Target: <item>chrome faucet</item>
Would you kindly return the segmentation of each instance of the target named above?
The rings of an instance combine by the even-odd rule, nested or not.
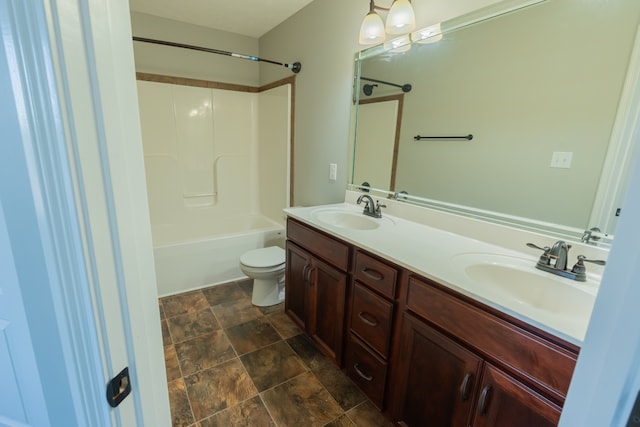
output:
[[[571,247],[572,246],[561,240],[554,243],[554,244],[548,253],[549,265],[551,265],[555,268],[561,270],[566,270],[567,264],[568,252]]]
[[[364,209],[362,214],[376,218],[382,218],[381,209],[383,207],[387,207],[384,205],[380,205],[379,201],[374,202],[371,196],[363,194],[357,200],[357,204],[360,204],[364,199],[365,205]]]
[[[591,229],[587,230],[585,230],[580,240],[584,243],[596,245],[596,241],[600,240],[599,232],[600,233],[601,232],[600,228],[596,227],[592,227]]]
[[[568,251],[572,246],[561,240],[554,243],[553,247],[540,247],[532,243],[527,243],[528,247],[538,249],[543,251],[536,265],[538,269],[578,281],[586,281],[586,269],[584,265],[585,261],[604,266],[606,262],[602,260],[590,260],[579,254],[577,263],[569,270],[567,269]]]

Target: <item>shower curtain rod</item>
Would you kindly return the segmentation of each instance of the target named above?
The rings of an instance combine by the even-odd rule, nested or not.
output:
[[[253,61],[262,62],[283,66],[291,70],[295,73],[299,73],[301,69],[301,62],[295,62],[290,64],[278,62],[253,56],[236,53],[215,49],[172,42],[146,38],[133,36],[134,41],[163,45],[188,49],[229,56]]]

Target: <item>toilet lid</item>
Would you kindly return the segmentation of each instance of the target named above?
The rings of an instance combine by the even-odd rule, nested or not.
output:
[[[270,267],[285,263],[285,252],[282,248],[275,246],[252,250],[245,253],[240,257],[240,262],[246,266],[259,268]]]

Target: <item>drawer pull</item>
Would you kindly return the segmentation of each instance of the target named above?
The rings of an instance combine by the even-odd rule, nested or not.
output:
[[[367,381],[371,381],[373,380],[373,376],[368,376],[363,373],[359,368],[359,364],[355,362],[354,366],[353,366],[357,374],[362,378]]]
[[[305,265],[302,272],[303,279],[307,284],[309,281],[309,276],[308,274],[310,270],[310,266],[309,264],[305,264]]]
[[[464,378],[461,384],[460,389],[460,396],[462,402],[466,401],[469,397],[472,380],[473,377],[471,373],[467,373]]]
[[[370,326],[374,327],[378,325],[378,322],[376,318],[369,314],[364,312],[360,311],[358,315],[362,322]],[[374,320],[369,320],[369,318],[371,318]]]
[[[379,281],[384,279],[384,275],[380,272],[366,267],[362,269],[362,273],[370,279]]]
[[[491,390],[491,387],[492,386],[488,385],[483,388],[478,403],[478,411],[480,415],[485,415],[487,409],[489,397],[490,397],[489,394]]]

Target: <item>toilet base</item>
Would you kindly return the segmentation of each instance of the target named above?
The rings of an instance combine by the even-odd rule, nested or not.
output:
[[[252,300],[253,305],[261,307],[276,305],[284,301],[284,290],[280,283],[282,281],[278,278],[266,279],[259,279],[255,278],[253,283]]]

